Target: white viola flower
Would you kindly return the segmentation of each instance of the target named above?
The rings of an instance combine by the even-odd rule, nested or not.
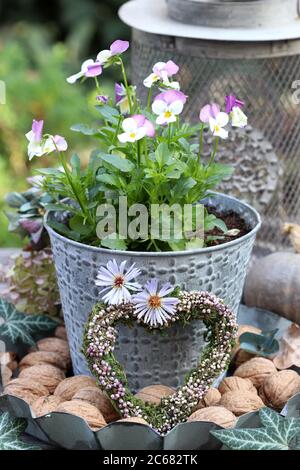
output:
[[[231,119],[231,123],[233,127],[243,128],[243,127],[247,126],[248,117],[247,119],[247,117],[241,109],[240,107],[236,106],[234,106],[230,114]]]
[[[178,72],[179,68],[173,61],[169,60],[168,62],[158,62],[153,66],[152,73],[145,79],[143,83],[145,87],[150,88],[157,82],[162,82],[165,86],[170,87],[176,89],[180,89],[178,82],[170,82],[169,78],[176,74]]]
[[[152,105],[152,111],[159,116],[156,118],[156,123],[160,125],[167,124],[174,122],[176,122],[176,116],[182,112],[184,106],[182,101],[177,100],[169,104],[162,100],[155,100]]]
[[[118,305],[122,303],[127,303],[131,301],[131,291],[135,292],[139,290],[141,286],[136,282],[132,281],[140,275],[140,270],[134,267],[135,264],[132,265],[125,271],[126,261],[123,261],[119,267],[115,259],[109,261],[105,267],[100,267],[95,283],[98,286],[103,287],[99,294],[106,292],[103,297],[103,301],[111,305]]]
[[[105,64],[111,57],[119,55],[126,51],[129,47],[129,43],[128,41],[120,40],[116,40],[110,45],[110,49],[108,50],[103,50],[98,53],[97,57],[97,61],[101,63],[101,64]]]
[[[49,135],[43,136],[43,128],[44,122],[43,120],[39,121],[33,120],[32,128],[26,135],[27,140],[29,141],[28,148],[28,152],[29,160],[31,160],[34,156],[39,157],[50,153],[54,151],[66,151],[68,147],[66,140],[61,136],[57,135],[53,136]]]
[[[220,137],[225,140],[228,136],[228,132],[224,127],[228,124],[229,120],[229,115],[223,112],[221,112],[217,114],[215,118],[211,117],[209,117],[209,123],[211,131],[215,137],[216,136]]]
[[[180,301],[175,297],[167,297],[167,295],[174,291],[174,287],[169,283],[165,283],[159,290],[157,279],[152,279],[146,283],[143,290],[132,297],[132,301],[135,307],[135,311],[138,319],[142,319],[144,323],[146,323],[154,327],[165,324],[176,312],[176,306]]]
[[[124,143],[129,142],[133,143],[145,137],[147,133],[147,129],[143,126],[139,126],[137,121],[134,118],[130,117],[123,120],[122,127],[124,131],[124,133],[118,135],[118,138],[121,143]]]
[[[102,74],[102,65],[99,61],[95,61],[92,59],[88,59],[82,63],[81,70],[77,73],[71,76],[66,79],[68,83],[73,84],[79,79],[83,77],[94,77],[98,76]]]

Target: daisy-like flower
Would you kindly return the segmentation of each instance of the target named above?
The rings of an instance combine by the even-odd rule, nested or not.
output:
[[[152,105],[152,110],[157,116],[156,123],[160,125],[176,122],[176,116],[180,114],[186,101],[186,95],[180,91],[174,90],[169,90],[159,94],[155,99]]]
[[[34,120],[33,119],[32,128],[26,135],[27,140],[29,141],[28,146],[28,155],[30,160],[35,156],[40,157],[44,155],[48,154],[54,151],[66,151],[68,147],[66,140],[61,136],[57,135],[53,136],[49,135],[43,136],[43,131],[44,121],[42,120],[38,121]]]
[[[118,135],[118,140],[122,143],[130,142],[133,143],[143,138],[147,135],[152,137],[154,134],[154,129],[152,123],[146,119],[143,115],[136,115],[131,117],[124,119],[122,126],[124,133]]]
[[[241,108],[243,107],[245,103],[241,100],[237,99],[234,95],[228,95],[225,100],[226,102],[226,113],[230,114],[231,122],[232,126],[242,128],[246,126],[248,118],[247,117],[244,113]]]
[[[129,47],[129,41],[117,40],[111,44],[110,49],[100,51],[97,56],[97,61],[101,64],[105,64],[111,57],[119,55],[126,51]]]
[[[154,327],[165,324],[176,312],[176,306],[179,302],[179,299],[172,297],[167,297],[167,295],[174,291],[174,287],[169,283],[165,283],[159,290],[157,279],[152,279],[146,283],[142,291],[132,297],[132,301],[135,306],[135,310],[138,319],[142,319],[144,323],[147,323]]]
[[[229,115],[223,112],[221,112],[217,114],[215,118],[211,117],[209,118],[209,122],[211,133],[215,136],[221,137],[222,139],[226,139],[228,136],[228,132],[224,127],[228,124],[229,120]]]
[[[98,60],[94,61],[93,59],[88,59],[82,63],[81,70],[77,73],[67,78],[67,82],[71,84],[73,84],[79,79],[83,77],[94,77],[98,76],[102,74],[102,65]]]
[[[129,267],[128,270],[125,271],[126,261],[123,261],[119,267],[117,263],[114,259],[109,261],[105,267],[100,267],[95,283],[98,286],[103,287],[99,294],[105,293],[102,300],[111,305],[118,305],[122,303],[127,303],[131,301],[131,291],[136,292],[141,287],[138,283],[133,281],[140,275],[140,270],[134,267],[134,264]]]
[[[145,79],[143,83],[145,87],[150,88],[157,82],[162,82],[166,86],[175,89],[180,90],[179,82],[170,81],[170,78],[178,72],[179,68],[171,59],[167,62],[158,62],[153,66],[152,73]]]

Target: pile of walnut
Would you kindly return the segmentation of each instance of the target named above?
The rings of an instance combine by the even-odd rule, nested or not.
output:
[[[92,377],[80,375],[66,378],[65,374],[71,365],[69,349],[64,327],[58,327],[55,332],[55,337],[47,338],[38,341],[36,350],[29,352],[18,364],[11,353],[3,353],[2,364],[6,358],[6,364],[3,369],[5,373],[1,378],[6,384],[3,392],[23,399],[30,405],[33,416],[38,417],[54,411],[73,414],[86,420],[92,430],[98,430],[112,421],[128,421],[148,424],[144,419],[140,418],[121,419],[108,398],[97,386],[95,381]],[[233,352],[233,362],[235,369],[233,375],[225,378],[220,384],[218,388],[210,388],[207,394],[198,404],[187,421],[206,421],[213,422],[225,428],[229,428],[234,426],[238,417],[245,413],[257,410],[266,405],[280,412],[289,398],[300,391],[300,376],[294,371],[289,369],[278,371],[270,359],[259,357],[254,357],[242,350],[237,345]],[[147,403],[159,404],[162,398],[174,393],[175,389],[162,385],[153,385],[144,388],[135,395]],[[240,329],[239,334],[247,331],[260,332],[255,328],[244,325]],[[19,373],[18,377],[11,379],[12,374],[18,367]]]

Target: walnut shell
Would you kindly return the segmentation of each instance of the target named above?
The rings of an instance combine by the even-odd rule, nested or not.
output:
[[[194,409],[193,412],[199,409],[206,407],[218,405],[221,399],[221,394],[218,389],[211,387],[206,394],[198,403]]]
[[[121,417],[114,408],[111,402],[105,393],[101,391],[98,387],[93,386],[91,387],[86,387],[81,389],[77,391],[73,397],[73,399],[79,399],[87,402],[97,407],[103,415],[107,423],[115,421]]]
[[[150,426],[149,425],[145,419],[138,417],[127,417],[129,418],[124,418],[117,421],[120,422],[127,422],[143,424]]]
[[[65,360],[59,353],[53,352],[39,351],[35,351],[37,352],[32,352],[28,354],[20,361],[19,368],[21,370],[25,369],[26,367],[30,367],[35,365],[48,364],[59,368],[64,371],[68,368]]]
[[[237,391],[230,391],[223,394],[219,405],[225,406],[224,407],[229,410],[237,416],[244,414],[249,412],[258,410],[264,406],[263,402],[256,392],[254,394],[253,392],[236,390]]]
[[[58,405],[55,411],[58,412],[63,412],[72,414],[83,418],[94,431],[98,430],[103,427],[107,424],[101,412],[94,406],[82,400],[76,400],[64,401]]]
[[[7,367],[13,371],[17,369],[18,365],[16,358],[16,354],[12,352],[0,352],[0,364]]]
[[[251,392],[256,394],[257,390],[256,389],[251,381],[252,380],[242,378],[237,376],[231,376],[223,379],[219,386],[219,392],[222,394],[232,391]]]
[[[79,375],[67,378],[60,382],[54,392],[54,394],[62,397],[65,401],[73,399],[73,397],[80,389],[88,387],[97,387],[95,379],[89,376]]]
[[[62,398],[58,396],[51,395],[49,396],[45,396],[41,397],[36,400],[31,404],[31,408],[36,417],[43,416],[53,411],[55,411],[59,404],[63,402]]]
[[[4,365],[5,366],[1,366],[0,371],[1,382],[3,387],[4,387],[10,382],[12,378],[13,372],[8,366]]]
[[[266,405],[276,409],[281,410],[288,400],[290,398],[297,393],[300,392],[300,377],[295,371],[291,370],[282,370],[266,378],[261,387],[259,391],[259,394]]]
[[[66,341],[68,340],[67,337],[66,328],[64,326],[60,325],[56,327],[54,334],[55,337],[62,339]]]
[[[236,422],[236,418],[233,413],[222,406],[211,406],[206,408],[200,409],[192,413],[187,420],[188,422],[195,421],[201,421],[212,422],[224,428],[229,428],[234,426]]]
[[[161,385],[153,385],[145,387],[138,392],[135,396],[140,399],[147,403],[158,405],[161,403],[161,399],[165,397],[169,396],[175,393],[175,389],[172,388],[167,386]]]
[[[71,364],[71,359],[69,347],[68,342],[62,339],[53,337],[49,337],[51,338],[46,338],[42,339],[37,342],[37,349],[40,351],[54,352],[58,353],[65,359],[67,367],[69,368]]]
[[[30,405],[39,397],[48,395],[48,391],[46,387],[39,383],[35,380],[32,380],[28,378],[18,378],[12,380],[8,383],[4,389],[4,393],[15,396],[24,400]]]
[[[49,393],[52,394],[60,382],[65,379],[65,375],[63,371],[58,368],[48,364],[39,365],[27,367],[20,372],[19,377],[24,378],[35,380],[39,383],[46,387]]]
[[[251,380],[251,381],[255,387],[259,387],[264,382],[265,378],[277,372],[276,368],[272,361],[268,359],[260,357],[255,357],[246,362],[241,365],[235,370],[234,375],[243,378]]]

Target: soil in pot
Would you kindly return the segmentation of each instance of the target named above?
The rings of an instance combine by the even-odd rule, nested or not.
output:
[[[236,236],[224,235],[223,232],[219,228],[215,228],[212,230],[205,233],[206,239],[209,238],[206,242],[206,246],[213,246],[220,245],[225,243],[239,238],[245,235],[251,231],[251,228],[247,224],[236,212],[230,211],[225,213],[219,212],[213,208],[208,208],[209,214],[212,214],[223,221],[226,224],[228,231],[233,230],[239,230]],[[215,239],[209,240],[211,236]]]

